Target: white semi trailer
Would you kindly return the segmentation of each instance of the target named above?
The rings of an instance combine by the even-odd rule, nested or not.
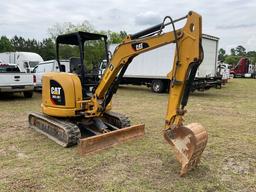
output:
[[[152,88],[152,91],[157,92],[163,92],[169,87],[170,81],[167,77],[166,71],[170,71],[171,70],[175,53],[174,52],[175,49],[174,44],[169,44],[154,50],[147,52],[136,57],[133,60],[126,71],[122,80],[121,84],[147,85]],[[203,34],[202,44],[204,51],[204,57],[203,61],[199,67],[197,72],[192,91],[196,90],[200,90],[200,91],[208,89],[212,87],[221,87],[221,77],[216,75],[217,63],[218,42],[219,38]],[[113,53],[118,44],[111,44],[108,49]],[[103,63],[100,68],[104,69]]]
[[[31,72],[35,66],[39,64],[39,63],[43,61],[43,59],[39,54],[31,52],[2,52],[4,53],[0,53],[0,60],[5,63],[17,64],[22,72]]]

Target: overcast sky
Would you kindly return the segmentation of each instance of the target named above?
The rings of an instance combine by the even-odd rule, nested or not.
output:
[[[219,47],[222,47],[227,50],[238,45],[242,45],[248,50],[256,50],[256,0],[166,0],[110,0],[106,1],[102,0],[95,0],[91,1],[85,0],[60,0],[56,1],[50,0],[0,0],[0,35],[5,35],[9,37],[16,35],[28,38],[34,38],[39,40],[49,36],[48,32],[48,28],[56,23],[71,22],[75,24],[81,23],[85,20],[89,21],[97,30],[108,30],[117,31],[124,30],[130,33],[134,33],[152,25],[160,23],[165,16],[169,15],[174,18],[184,16],[190,10],[198,11],[203,17],[203,33],[219,37],[220,41]]]

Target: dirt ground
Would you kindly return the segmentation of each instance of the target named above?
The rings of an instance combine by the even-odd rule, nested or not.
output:
[[[256,191],[256,79],[234,79],[221,89],[214,89],[204,92],[196,92],[192,94],[187,108],[188,112],[185,117],[187,123],[194,122],[200,122],[207,129],[209,136],[208,144],[203,154],[201,163],[198,168],[192,171],[185,177],[178,177],[179,167],[169,145],[164,141],[161,131],[164,126],[164,119],[168,94],[152,94],[148,88],[129,86],[120,88],[113,102],[114,110],[128,115],[131,119],[133,124],[138,123],[146,123],[146,134],[143,139],[132,141],[89,156],[81,157],[77,154],[76,147],[65,149],[56,144],[28,127],[27,116],[30,111],[40,111],[41,93],[36,93],[32,99],[26,99],[18,95],[11,97],[0,96],[0,191],[122,191],[206,191],[210,192],[217,191]]]

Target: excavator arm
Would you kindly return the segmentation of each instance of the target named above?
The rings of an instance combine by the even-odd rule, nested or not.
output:
[[[97,87],[91,101],[87,106],[91,110],[86,110],[86,114],[88,117],[102,114],[106,109],[118,87],[120,81],[132,59],[138,55],[143,53],[171,43],[176,43],[176,52],[173,65],[169,72],[168,76],[171,81],[169,92],[169,96],[166,116],[165,121],[164,137],[174,148],[176,157],[182,166],[180,174],[183,175],[197,164],[206,145],[207,141],[207,133],[203,127],[200,124],[194,123],[184,127],[183,122],[183,117],[186,111],[185,108],[186,107],[191,85],[195,77],[196,71],[202,60],[203,52],[201,44],[202,32],[201,16],[194,12],[190,11],[186,17],[173,21],[170,17],[166,17],[165,20],[170,19],[169,23],[164,22],[151,28],[135,34],[127,36],[125,40],[116,48],[111,59],[110,63],[105,71],[100,83]],[[183,28],[176,30],[175,29],[174,23],[183,19],[187,19],[186,23]],[[163,28],[168,24],[172,24],[174,31],[162,33]]]
[[[177,110],[178,108],[180,113],[184,108],[186,106],[189,92],[190,84],[194,78],[195,72],[202,59],[201,36],[202,38],[201,16],[196,13],[191,11],[187,16],[182,18],[183,19],[187,18],[187,22],[183,28],[169,32],[161,33],[161,32],[167,24],[163,23],[153,27],[147,32],[140,32],[136,34],[127,36],[125,40],[117,47],[105,72],[94,94],[93,100],[94,106],[93,110],[94,114],[105,110],[105,108],[110,101],[117,88],[117,86],[129,64],[131,63],[133,58],[140,54],[160,47],[172,43],[176,43],[176,52],[173,66],[168,75],[171,81],[169,100],[166,119],[169,123],[179,124],[180,120]],[[153,29],[154,36],[147,33],[152,33]],[[180,19],[171,22],[181,21]],[[91,113],[88,110],[88,115]],[[141,38],[139,34],[143,36]]]

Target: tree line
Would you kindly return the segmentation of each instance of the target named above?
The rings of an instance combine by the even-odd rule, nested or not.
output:
[[[37,53],[43,57],[46,60],[54,59],[55,57],[55,43],[49,38],[43,39],[42,41],[38,41],[35,39],[26,39],[20,36],[15,36],[12,38],[10,38],[10,39],[5,36],[1,36],[0,41],[0,52],[9,52],[18,51],[33,52]]]
[[[0,53],[3,52],[21,51],[28,52],[33,52],[37,53],[42,56],[43,60],[51,60],[56,58],[55,42],[57,35],[65,34],[73,32],[82,31],[90,32],[104,34],[108,36],[108,44],[116,43],[120,43],[125,36],[128,34],[124,31],[117,32],[109,31],[98,31],[94,29],[92,25],[89,22],[85,21],[80,24],[75,25],[69,22],[63,23],[57,23],[48,29],[49,37],[43,39],[39,41],[33,38],[26,38],[19,36],[15,35],[14,37],[10,38],[3,36],[0,37]],[[105,55],[103,41],[92,41],[85,43],[85,63],[90,63],[87,65],[91,65],[93,63],[98,62],[103,59],[104,59]],[[79,57],[79,52],[78,48],[74,46],[62,45],[60,49],[60,58],[64,59],[68,59],[71,57]]]
[[[57,23],[48,29],[49,37],[45,38],[40,41],[33,38],[26,39],[23,37],[17,35],[11,38],[7,38],[6,36],[0,36],[0,52],[7,52],[18,51],[33,52],[37,53],[42,56],[43,60],[50,60],[56,58],[55,44],[55,40],[58,35],[63,34],[79,31],[83,31],[104,34],[108,36],[108,43],[120,43],[128,34],[124,31],[117,32],[109,31],[98,31],[87,21],[85,21],[80,24],[76,25],[70,22],[61,23]],[[256,64],[256,51],[247,51],[241,44],[235,48],[231,49],[229,54],[222,48],[219,49],[218,54],[218,60],[230,64],[234,65],[238,62],[241,57],[246,57],[250,59],[251,63]],[[94,41],[86,44],[85,47],[85,52],[87,52],[85,59],[85,63],[89,63],[90,66],[94,62],[98,62],[104,58],[104,49],[103,42]],[[60,58],[67,59],[79,55],[78,49],[73,46],[63,45],[60,50]]]
[[[225,63],[233,65],[233,66],[238,63],[239,59],[242,57],[247,57],[250,61],[250,63],[255,64],[256,64],[256,51],[249,51],[247,52],[245,48],[241,45],[240,45],[235,48],[231,48],[230,53],[231,54],[226,54],[226,51],[222,48],[219,49],[218,54],[218,59],[219,61],[223,61]]]

